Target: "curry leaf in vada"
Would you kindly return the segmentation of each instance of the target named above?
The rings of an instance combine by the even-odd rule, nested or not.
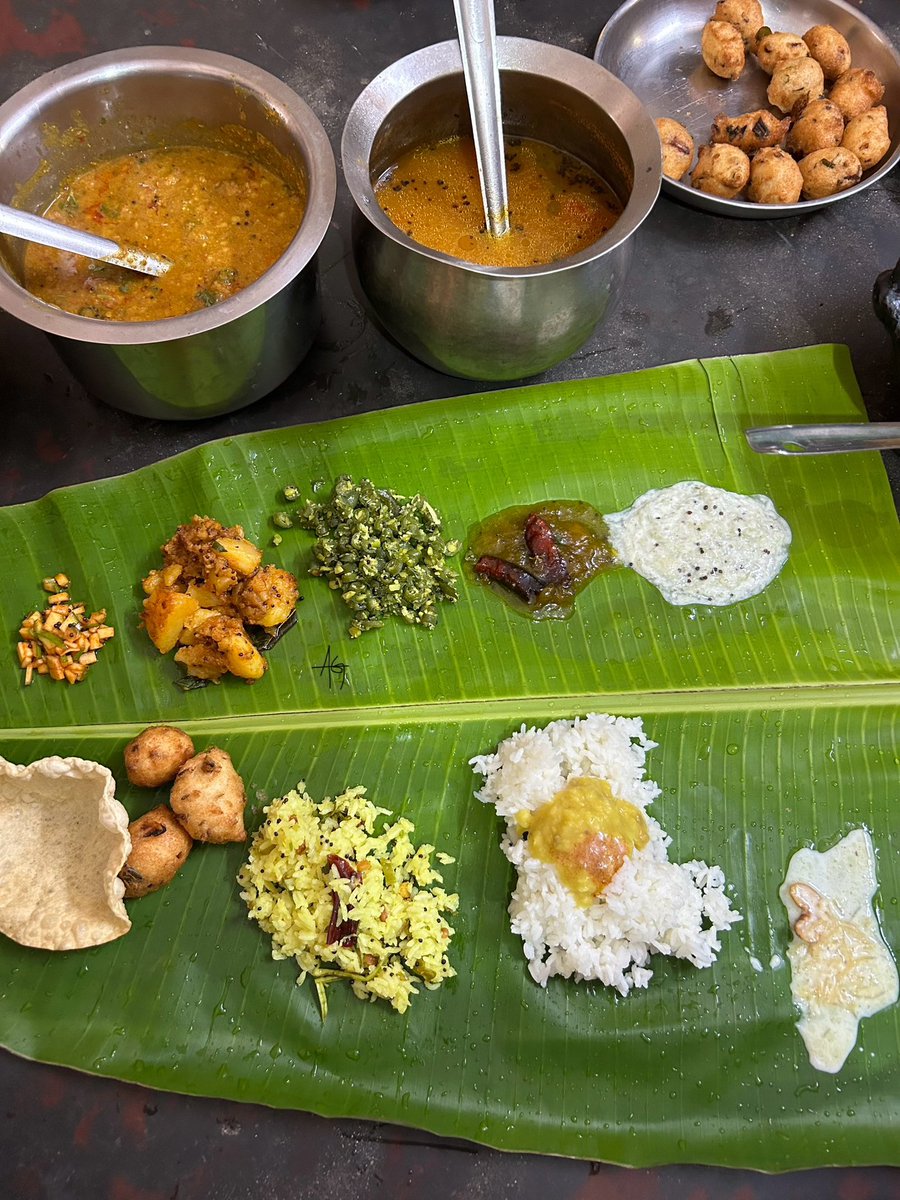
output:
[[[749,155],[753,155],[762,148],[777,145],[784,139],[790,127],[790,117],[779,118],[764,108],[755,111],[732,117],[722,113],[716,117],[711,130],[711,142],[716,143],[727,143],[737,147]]]

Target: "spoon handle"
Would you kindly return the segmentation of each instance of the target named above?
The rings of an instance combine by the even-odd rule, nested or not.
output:
[[[469,108],[473,131],[483,204],[489,231],[495,238],[509,233],[508,192],[503,147],[501,102],[493,0],[454,0],[454,4]]]
[[[750,447],[759,453],[789,455],[825,454],[864,450],[880,450],[900,447],[900,422],[788,425],[750,428],[744,431]]]
[[[114,241],[65,226],[55,221],[0,204],[0,232],[72,253],[121,266],[153,276],[161,276],[170,268],[170,262],[135,249],[122,248]]]

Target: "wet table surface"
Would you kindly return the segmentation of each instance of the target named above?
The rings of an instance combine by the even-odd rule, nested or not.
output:
[[[640,1170],[498,1152],[384,1124],[326,1120],[306,1114],[166,1094],[22,1060],[0,1050],[0,1196],[19,1199],[174,1200],[369,1196],[529,1200],[617,1196],[624,1200],[801,1200],[806,1197],[865,1200],[900,1197],[900,1171],[881,1168],[819,1170],[775,1177],[697,1167]],[[614,315],[574,357],[540,378],[556,380],[622,372],[693,357],[774,350],[833,340],[847,343],[871,418],[900,418],[900,390],[887,333],[872,313],[874,278],[900,255],[900,175],[896,172],[861,195],[814,214],[753,223],[710,216],[662,197],[639,233],[625,295]],[[77,385],[40,334],[0,312],[0,393],[4,401],[0,504],[31,500],[57,486],[120,474],[211,439],[486,389],[433,372],[397,348],[366,315],[348,271],[350,198],[340,183],[335,216],[320,253],[324,319],[317,341],[305,361],[275,393],[248,409],[213,420],[180,424],[148,421],[106,408]],[[0,102],[44,71],[82,56],[119,47],[164,44],[205,47],[251,60],[293,86],[315,110],[337,151],[344,119],[355,96],[386,64],[416,49],[454,35],[450,0],[241,0],[151,0],[130,7],[108,0],[0,0]],[[498,32],[548,41],[588,55],[614,5],[610,0],[498,0]],[[855,0],[856,5],[900,45],[900,4],[895,0]],[[898,455],[884,456],[898,495]]]

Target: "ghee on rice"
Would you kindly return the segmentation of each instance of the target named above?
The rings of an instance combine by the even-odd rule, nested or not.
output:
[[[301,969],[298,984],[310,976],[316,986],[324,1019],[327,1012],[325,985],[346,978],[357,997],[373,1001],[383,998],[402,1014],[418,991],[417,982],[432,990],[456,974],[446,955],[454,932],[443,914],[456,911],[459,897],[441,888],[442,876],[430,865],[434,846],[412,844],[413,823],[402,817],[376,833],[376,821],[390,812],[367,801],[364,787],[356,787],[315,804],[302,781],[297,788],[264,809],[266,818],[252,839],[248,860],[237,876],[251,917],[272,937],[273,959],[294,958]],[[348,866],[354,869],[352,878],[341,877]],[[438,853],[441,863],[453,863],[453,859]]]
[[[582,719],[554,721],[542,729],[524,727],[501,743],[495,752],[472,758],[472,768],[486,778],[477,798],[492,804],[507,823],[500,847],[517,869],[518,880],[509,905],[512,931],[522,938],[530,974],[543,987],[554,974],[580,980],[598,980],[625,995],[633,988],[646,987],[652,977],[651,956],[658,953],[686,960],[698,968],[712,965],[720,948],[719,934],[742,918],[730,905],[721,868],[697,861],[680,864],[668,862],[669,836],[646,810],[661,789],[644,775],[646,752],[657,744],[647,739],[640,719],[591,714]],[[604,779],[615,796],[643,811],[650,839],[642,849],[634,849],[600,895],[583,908],[561,880],[554,865],[533,856],[517,818],[550,802],[572,778]]]

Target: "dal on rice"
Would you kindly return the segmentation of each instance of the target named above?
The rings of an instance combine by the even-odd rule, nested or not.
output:
[[[351,787],[335,798],[315,803],[301,781],[297,788],[265,808],[266,819],[253,837],[248,861],[237,876],[250,915],[272,938],[272,957],[278,959],[294,958],[301,969],[298,984],[310,976],[316,986],[323,1017],[328,1013],[324,986],[338,979],[348,979],[357,998],[369,1000],[384,999],[401,1014],[408,1008],[420,982],[430,990],[456,974],[447,955],[453,932],[444,914],[456,911],[459,897],[441,888],[442,876],[431,866],[432,845],[413,846],[414,825],[403,816],[376,833],[376,821],[390,812],[367,801],[364,787]],[[447,855],[436,855],[442,863],[454,862]]]
[[[701,861],[678,864],[667,861],[669,837],[647,810],[661,789],[644,775],[645,753],[656,745],[644,735],[641,719],[592,714],[583,719],[554,721],[542,729],[522,729],[500,743],[496,751],[471,759],[471,766],[486,779],[477,798],[494,805],[507,824],[500,846],[519,876],[509,907],[512,931],[522,938],[531,976],[544,987],[551,976],[599,981],[625,995],[634,987],[646,987],[653,973],[649,965],[653,954],[670,955],[704,968],[712,964],[720,947],[719,934],[741,918],[731,907],[721,869]],[[532,851],[530,830],[544,810],[563,802],[566,793],[602,792],[608,799],[597,821],[576,810],[575,836],[556,836],[557,862],[549,861],[553,853]],[[583,885],[585,877],[612,863],[617,866],[608,882],[598,883],[590,894],[572,883],[572,867]],[[602,813],[605,807],[612,815],[610,829],[599,828],[611,818]]]

